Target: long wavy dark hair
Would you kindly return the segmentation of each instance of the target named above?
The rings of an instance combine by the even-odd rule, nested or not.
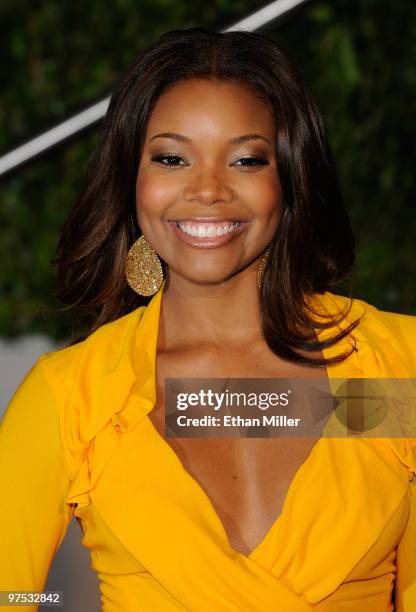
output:
[[[325,320],[315,321],[307,297],[330,290],[346,278],[354,262],[355,239],[339,188],[334,161],[324,130],[322,118],[297,69],[276,43],[257,33],[238,31],[220,33],[199,27],[166,32],[156,41],[138,54],[116,84],[106,116],[100,128],[100,142],[90,161],[83,190],[63,227],[54,264],[57,268],[57,296],[60,301],[92,317],[87,331],[70,343],[78,342],[103,325],[147,304],[149,299],[137,295],[125,281],[125,260],[129,248],[141,234],[136,215],[135,183],[147,126],[152,110],[162,93],[180,80],[199,79],[240,82],[252,88],[272,104],[277,123],[276,150],[285,211],[272,243],[271,256],[265,270],[260,297],[264,338],[272,351],[282,358],[307,365],[324,366],[344,361],[355,349],[326,361],[303,355],[296,351],[309,352],[332,346],[348,334],[360,321],[355,321],[323,342],[317,340],[313,328],[327,328],[337,325],[350,312],[341,312]]]

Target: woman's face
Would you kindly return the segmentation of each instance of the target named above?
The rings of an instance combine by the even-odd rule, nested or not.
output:
[[[258,265],[258,259],[273,238],[278,226],[282,210],[282,194],[275,151],[276,127],[271,108],[243,84],[202,80],[192,80],[175,84],[160,97],[150,117],[138,171],[136,190],[137,214],[140,227],[147,240],[169,267],[170,277],[178,275],[198,284],[213,284],[223,282],[237,274],[246,274]]]

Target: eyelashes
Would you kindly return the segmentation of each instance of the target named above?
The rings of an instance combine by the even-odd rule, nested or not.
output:
[[[162,160],[166,159],[170,159],[170,160],[174,159],[183,161],[179,156],[172,154],[165,154],[163,155],[157,155],[152,157],[151,160],[162,164],[162,165],[169,166],[176,166],[179,164],[173,164],[171,163],[167,164],[162,162]]]
[[[244,162],[249,161],[253,161],[256,163],[253,165],[263,165],[261,166],[269,165],[269,161],[268,160],[264,158],[254,157],[247,157],[245,158],[241,158],[238,160],[236,161],[244,161]],[[251,164],[250,163],[248,167],[250,167]],[[234,163],[237,164],[237,162]]]
[[[177,160],[184,161],[178,155],[166,153],[168,154],[158,155],[151,157],[151,161],[159,163],[164,166],[169,167],[181,167],[181,164],[172,163],[172,160]],[[239,167],[253,167],[259,165],[264,166],[269,165],[269,161],[265,158],[249,156],[250,157],[241,158],[232,164],[236,166],[238,162],[251,162],[249,163],[244,163]],[[163,163],[162,159],[163,160],[167,160],[165,159],[171,160],[170,163]],[[184,164],[185,166],[188,164]]]

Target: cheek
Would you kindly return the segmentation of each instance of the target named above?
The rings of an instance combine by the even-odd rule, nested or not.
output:
[[[250,186],[250,193],[249,198],[253,205],[253,209],[255,209],[258,217],[268,219],[271,217],[278,216],[282,208],[283,195],[280,180],[275,176],[270,176],[263,179]]]
[[[138,216],[150,216],[160,214],[169,198],[169,193],[165,185],[155,177],[149,176],[145,174],[139,175],[136,184],[136,208]]]

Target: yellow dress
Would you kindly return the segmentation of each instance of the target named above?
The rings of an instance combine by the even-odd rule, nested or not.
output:
[[[158,432],[147,415],[155,405],[155,370],[157,337],[163,286],[147,305],[98,329],[82,343],[42,355],[22,382],[7,409],[0,430],[0,590],[43,590],[52,559],[63,539],[70,519],[75,515],[83,531],[82,544],[90,550],[92,568],[98,573],[103,612],[125,612],[190,610],[196,612],[306,612],[312,609],[321,612],[416,612],[416,438],[320,438],[293,479],[280,514],[260,544],[248,556],[232,549],[220,519],[204,490],[186,470],[173,450]],[[323,353],[327,358],[340,353],[354,341],[358,350],[341,365],[327,367],[330,378],[365,377],[416,378],[416,317],[383,312],[360,300],[356,300],[346,323],[364,311],[364,319],[351,335]],[[346,298],[327,292],[317,297],[328,312],[346,305]],[[37,610],[26,605],[12,610]]]

